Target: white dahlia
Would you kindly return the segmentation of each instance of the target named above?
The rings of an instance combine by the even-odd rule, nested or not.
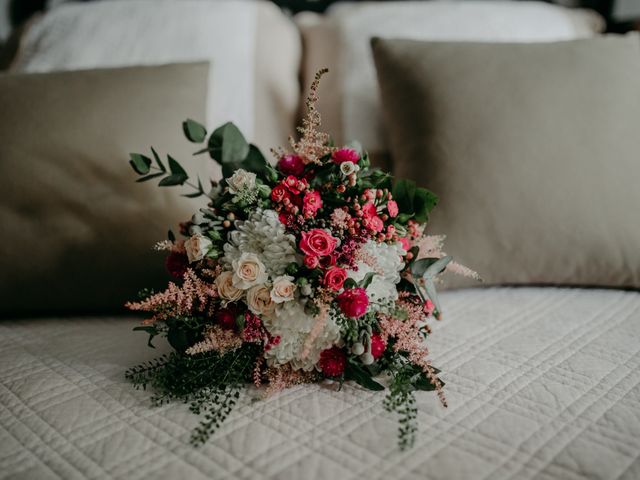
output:
[[[238,260],[243,253],[255,253],[265,266],[268,274],[272,278],[282,275],[289,263],[297,261],[294,236],[285,232],[285,228],[278,219],[278,215],[275,211],[258,209],[245,221],[236,221],[235,225],[236,229],[228,235],[228,241],[224,246],[224,255],[222,262],[229,265]]]
[[[348,277],[358,282],[364,279],[367,273],[374,272],[376,273],[366,291],[372,303],[372,308],[376,310],[376,303],[382,303],[396,300],[398,296],[396,285],[401,281],[400,272],[404,267],[404,263],[401,256],[407,253],[403,248],[400,242],[392,245],[385,243],[378,243],[372,240],[368,240],[361,248],[359,258],[356,263],[357,271],[353,270],[348,270]]]
[[[306,357],[302,358],[308,336],[318,319],[305,314],[303,304],[293,301],[282,304],[277,310],[275,316],[263,319],[264,325],[271,335],[280,337],[280,342],[265,352],[265,357],[269,366],[277,366],[289,363],[295,369],[312,370],[319,360],[321,351],[330,348],[340,340],[340,331],[339,327],[331,316],[327,315],[325,322],[321,330],[311,343]]]

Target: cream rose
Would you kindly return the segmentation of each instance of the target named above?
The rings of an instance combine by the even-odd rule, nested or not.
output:
[[[200,234],[197,234],[192,236],[184,242],[184,247],[186,251],[188,259],[190,263],[201,260],[208,252],[212,246],[212,241],[206,237]]]
[[[238,169],[231,177],[226,180],[229,190],[232,194],[236,194],[243,190],[247,189],[251,189],[255,187],[256,179],[256,174],[242,169]]]
[[[270,288],[265,285],[260,285],[252,288],[247,291],[247,296],[246,301],[249,308],[254,314],[264,316],[272,316],[275,312],[276,305],[271,296]]]
[[[252,253],[244,253],[237,259],[232,262],[233,272],[234,270],[232,281],[233,286],[239,289],[245,290],[254,286],[262,284],[266,282],[268,278],[265,267],[256,254]]]
[[[272,288],[271,293],[271,299],[276,303],[281,303],[289,301],[294,299],[294,294],[296,289],[296,285],[291,281],[295,279],[289,275],[284,275],[278,277],[274,279]]]
[[[238,300],[242,297],[243,293],[241,289],[236,288],[233,284],[233,273],[229,271],[225,271],[220,274],[215,280],[215,284],[218,292],[221,298],[227,302],[232,302]]]

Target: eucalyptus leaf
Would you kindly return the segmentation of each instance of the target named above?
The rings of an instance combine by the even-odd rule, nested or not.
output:
[[[185,135],[188,140],[194,143],[201,143],[205,140],[206,136],[206,130],[204,126],[197,122],[191,119],[188,119],[183,122],[183,131]]]
[[[182,166],[175,159],[169,155],[168,154],[168,158],[169,168],[172,174],[177,175],[183,175],[187,178],[189,177],[188,176],[186,172]]]
[[[136,153],[131,153],[129,162],[135,172],[141,175],[145,175],[149,173],[152,160],[148,157],[144,155]]]
[[[396,181],[393,187],[392,193],[394,199],[397,203],[400,211],[407,213],[414,213],[414,200],[416,189],[416,183],[411,180],[402,179]]]
[[[360,288],[366,289],[371,283],[376,274],[376,272],[368,272],[363,279],[359,284]]]
[[[169,241],[173,242],[171,243],[175,242],[176,238],[174,234],[171,230],[169,230],[167,236]]]
[[[162,187],[167,186],[175,186],[184,184],[188,178],[186,175],[177,174],[173,174],[164,178],[160,181],[158,185]]]
[[[164,172],[160,172],[158,173],[150,174],[139,178],[135,181],[138,182],[145,182],[152,179],[160,177],[165,175],[165,173]]]
[[[418,260],[412,261],[410,269],[411,269],[411,273],[416,279],[422,277],[423,275],[431,265],[435,264],[440,258],[423,258]]]
[[[430,264],[424,273],[422,274],[423,278],[427,276],[431,278],[435,278],[439,273],[443,272],[448,264],[452,261],[453,257],[451,256],[445,256]]]
[[[154,156],[156,162],[158,166],[162,172],[166,172],[166,168],[160,158],[160,157],[156,151],[152,146],[151,149],[151,150]]]
[[[250,144],[248,153],[245,159],[241,163],[241,167],[246,170],[257,174],[261,176],[266,178],[268,163],[267,161],[259,149],[254,144]]]
[[[372,379],[371,374],[366,370],[356,364],[351,362],[347,362],[345,369],[345,376],[346,378],[354,381],[358,384],[367,389],[374,391],[381,391],[385,389],[385,387],[379,383]]]
[[[427,221],[431,210],[435,207],[438,202],[438,197],[427,189],[418,187],[415,192],[413,201],[415,217],[416,221],[423,223]]]
[[[212,158],[222,164],[235,163],[237,164],[245,159],[249,153],[250,146],[238,128],[232,122],[227,122],[213,132],[208,142],[209,152]]]
[[[133,331],[143,331],[149,334],[149,337],[147,345],[151,348],[155,348],[155,347],[152,343],[153,338],[159,334],[159,333],[156,327],[152,325],[141,325],[133,328]]]

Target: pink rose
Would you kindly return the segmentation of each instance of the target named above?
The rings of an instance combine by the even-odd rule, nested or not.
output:
[[[397,216],[399,212],[397,204],[394,200],[389,200],[387,203],[387,210],[389,214],[389,216],[393,218]]]
[[[363,223],[366,227],[375,232],[381,232],[384,228],[384,224],[382,220],[378,217],[376,217],[378,216],[367,219],[364,220]]]
[[[297,195],[301,193],[301,191],[305,190],[308,185],[307,181],[303,179],[299,179],[292,175],[288,175],[283,181],[284,186],[289,190],[292,194]]]
[[[319,192],[314,190],[315,191],[310,191],[305,194],[303,200],[303,213],[305,216],[312,217],[323,205],[323,203]]]
[[[410,242],[406,237],[400,237],[402,238],[398,238],[398,242],[399,242],[402,244],[402,248],[407,252],[409,251],[411,247]]]
[[[338,267],[334,266],[326,271],[323,280],[323,285],[328,288],[335,291],[339,291],[342,287],[347,277],[347,273],[345,269]]]
[[[347,317],[354,318],[358,318],[365,314],[369,303],[369,300],[365,290],[362,288],[354,288],[346,290],[336,297],[336,300],[341,310]]]
[[[342,148],[337,150],[332,154],[333,162],[339,165],[345,162],[351,162],[355,164],[360,160],[360,156],[355,150],[347,148]]]
[[[304,168],[305,166],[303,160],[297,155],[283,155],[278,162],[277,167],[283,174],[288,175],[293,175],[299,178],[304,172]]]
[[[435,306],[431,300],[427,299],[424,303],[423,308],[424,313],[428,316],[432,315],[435,309]]]
[[[300,249],[306,254],[309,255],[321,257],[329,255],[333,252],[337,244],[337,239],[330,235],[326,230],[316,228],[300,234],[302,237],[299,244]]]
[[[271,194],[271,200],[274,202],[279,203],[283,202],[285,198],[290,198],[290,194],[286,188],[282,184],[278,184],[273,187]]]
[[[314,255],[306,255],[304,258],[304,263],[306,267],[310,269],[314,269],[317,268],[320,262],[318,257]]]
[[[377,217],[377,211],[376,207],[373,203],[369,202],[369,203],[365,204],[362,208],[363,215],[365,219],[369,219],[375,217]]]

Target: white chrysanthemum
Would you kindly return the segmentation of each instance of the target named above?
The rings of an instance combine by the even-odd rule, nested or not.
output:
[[[224,247],[225,256],[221,260],[228,265],[239,259],[242,253],[255,253],[265,266],[270,277],[274,278],[283,274],[288,264],[297,260],[295,246],[295,236],[286,233],[285,228],[279,220],[277,211],[257,209],[246,221],[239,221],[235,223],[236,230],[230,233]]]
[[[334,345],[340,340],[340,328],[328,314],[322,330],[312,343],[305,359],[301,358],[307,338],[318,318],[305,314],[303,305],[299,302],[293,301],[285,303],[278,307],[275,316],[263,319],[264,325],[271,335],[280,337],[280,342],[265,352],[265,357],[269,366],[276,366],[290,363],[294,369],[312,370],[319,360],[321,351]]]
[[[367,273],[374,272],[376,273],[366,290],[370,300],[372,303],[371,308],[376,310],[376,303],[382,303],[396,300],[398,296],[396,285],[401,279],[400,272],[404,267],[404,263],[401,256],[407,253],[403,248],[401,243],[397,243],[392,245],[385,243],[378,243],[372,240],[370,240],[361,247],[363,256],[371,259],[376,264],[372,265],[360,260],[356,264],[359,270],[348,270],[348,277],[354,279],[357,283],[364,279]]]

